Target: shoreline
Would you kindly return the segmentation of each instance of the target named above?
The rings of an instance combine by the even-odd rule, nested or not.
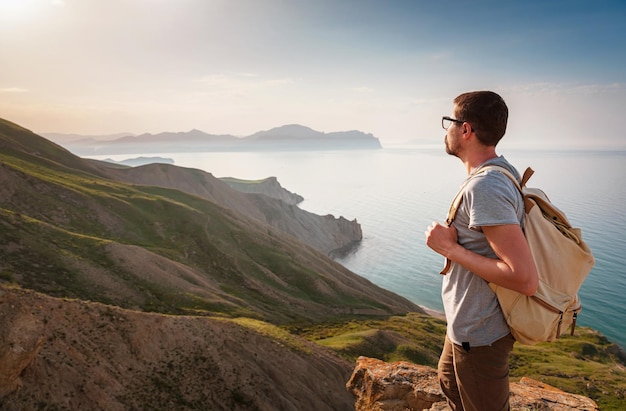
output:
[[[443,312],[429,308],[425,306],[421,305],[417,305],[428,314],[438,319],[444,320],[445,321],[446,320],[445,315]]]

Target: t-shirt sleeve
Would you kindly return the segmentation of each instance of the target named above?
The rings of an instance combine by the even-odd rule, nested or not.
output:
[[[520,224],[516,207],[517,196],[520,196],[516,188],[508,177],[496,171],[490,171],[481,176],[477,176],[468,184],[463,201],[467,201],[469,213],[469,228],[478,231],[482,231],[481,227],[486,226],[492,226],[512,224]]]

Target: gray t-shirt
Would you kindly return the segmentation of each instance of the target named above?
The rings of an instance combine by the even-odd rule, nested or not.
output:
[[[468,343],[472,346],[481,346],[490,345],[510,332],[498,303],[496,296],[485,280],[458,264],[452,262],[451,271],[443,278],[442,296],[447,322],[447,334],[451,341],[459,345]],[[497,258],[480,227],[513,224],[523,225],[524,208],[522,197],[515,186],[505,174],[493,170],[473,176],[468,176],[470,180],[465,189],[462,202],[457,212],[454,223],[458,233],[458,242],[467,249],[491,258]],[[504,157],[500,156],[483,163],[503,166],[519,179],[519,173]]]

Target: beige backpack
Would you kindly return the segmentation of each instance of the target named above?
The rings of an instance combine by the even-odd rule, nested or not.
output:
[[[594,258],[588,246],[582,239],[581,230],[571,226],[564,213],[554,206],[542,190],[535,188],[527,188],[526,183],[534,172],[529,166],[524,173],[521,183],[507,170],[499,166],[488,165],[481,168],[477,174],[491,170],[495,170],[504,174],[514,182],[524,199],[525,211],[524,232],[539,274],[539,284],[536,293],[530,297],[509,289],[492,284],[490,286],[496,294],[506,320],[515,339],[522,344],[532,345],[539,342],[552,341],[559,337],[562,330],[570,327],[573,336],[577,317],[582,307],[578,295],[578,291],[594,264]],[[447,225],[451,224],[461,203],[465,184],[454,199],[448,214]],[[450,262],[446,260],[446,265],[441,273],[445,275],[450,267]]]

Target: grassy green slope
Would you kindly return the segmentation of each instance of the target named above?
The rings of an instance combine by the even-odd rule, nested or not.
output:
[[[125,184],[100,177],[88,162],[11,123],[0,121],[0,265],[0,278],[52,295],[87,299],[132,308],[169,313],[204,313],[252,317],[276,323],[292,323],[316,321],[356,314],[389,315],[418,309],[415,305],[359,277],[312,249],[284,236],[280,231],[253,222],[201,198],[170,189]]]
[[[620,411],[626,409],[626,358],[617,346],[595,331],[584,327],[578,327],[574,336],[564,335],[558,341],[531,346],[515,345],[510,361],[512,381],[525,376],[548,384],[568,392],[583,395],[594,399],[603,411],[611,410]],[[331,349],[347,360],[354,361],[361,355],[389,361],[408,361],[436,368],[445,333],[445,322],[423,314],[412,313],[405,316],[397,316],[386,319],[355,320],[333,324],[325,324],[293,331],[308,339]]]

